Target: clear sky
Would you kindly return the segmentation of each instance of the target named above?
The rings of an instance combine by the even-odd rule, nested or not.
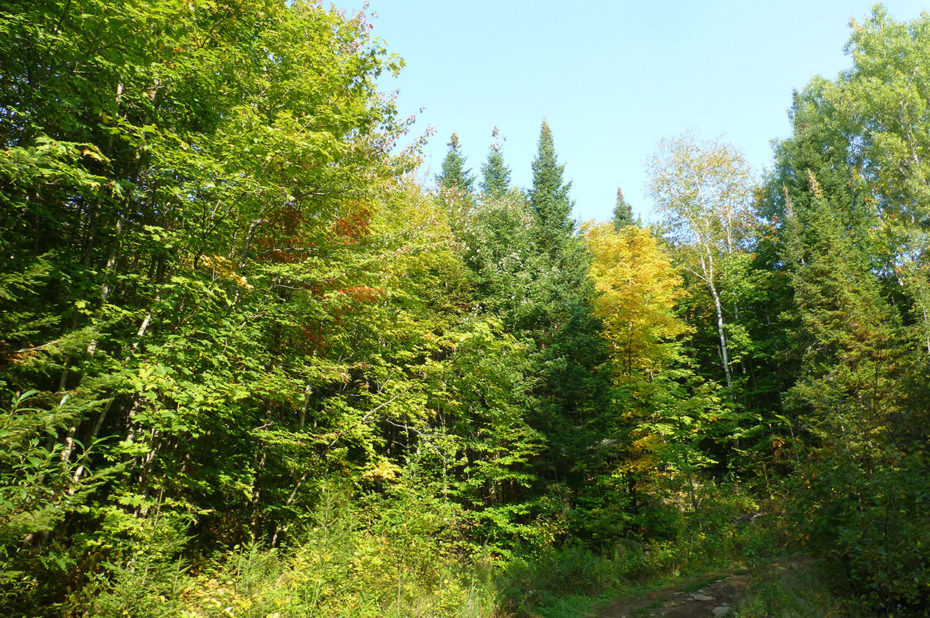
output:
[[[408,63],[398,79],[384,79],[384,90],[399,89],[398,104],[403,114],[420,112],[414,132],[423,132],[431,125],[436,132],[425,149],[421,174],[431,185],[445,155],[450,134],[456,130],[468,163],[477,176],[486,157],[495,124],[505,139],[503,152],[516,186],[529,187],[541,120],[549,120],[558,156],[572,185],[576,219],[609,219],[619,185],[636,212],[648,220],[651,207],[644,164],[660,139],[690,131],[700,138],[721,137],[743,151],[758,176],[771,164],[771,140],[789,136],[787,113],[793,89],[802,89],[815,74],[833,78],[851,62],[842,49],[848,39],[850,17],[862,21],[872,10],[870,0],[703,0],[593,0],[570,3],[560,0],[477,0],[450,2],[439,0],[370,0],[375,34]],[[905,21],[917,17],[927,4],[916,0],[889,0],[884,4],[893,18]],[[339,0],[334,4],[348,10],[361,8],[361,0]]]

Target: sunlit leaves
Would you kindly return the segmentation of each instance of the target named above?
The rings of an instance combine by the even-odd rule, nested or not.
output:
[[[689,136],[661,142],[648,164],[651,179],[650,189],[659,211],[666,216],[672,237],[679,243],[697,246],[703,251],[728,253],[738,250],[749,236],[751,217],[750,206],[752,197],[753,183],[745,158],[729,144],[721,141],[700,142]]]
[[[605,335],[612,344],[612,355],[619,372],[628,376],[634,373],[653,374],[661,371],[666,363],[677,360],[678,352],[666,345],[691,330],[676,314],[676,306],[685,294],[680,278],[651,230],[628,225],[617,229],[612,225],[602,224],[585,228],[585,240],[593,258],[589,271],[599,295],[595,301],[596,313],[605,323]]]

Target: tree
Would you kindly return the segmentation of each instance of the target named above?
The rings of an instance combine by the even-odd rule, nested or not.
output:
[[[549,125],[544,121],[541,128],[537,155],[533,163],[533,185],[530,192],[529,205],[533,220],[532,232],[534,236],[532,254],[541,268],[538,275],[540,295],[532,301],[537,310],[536,318],[526,333],[535,341],[538,352],[534,357],[539,378],[535,394],[537,398],[534,414],[536,425],[549,442],[547,476],[572,492],[580,492],[584,477],[598,465],[598,454],[590,447],[607,421],[610,379],[605,342],[601,335],[601,322],[593,313],[594,288],[587,275],[590,259],[581,239],[573,233],[575,228],[571,215],[570,184],[563,181],[564,166],[558,162]]]
[[[473,189],[474,178],[470,170],[465,168],[465,157],[462,155],[458,136],[454,131],[448,143],[449,150],[443,161],[440,173],[436,176],[436,180],[441,190],[448,191],[457,191],[465,195],[470,195]]]
[[[925,129],[930,108],[930,78],[927,74],[926,50],[930,42],[930,16],[925,13],[911,22],[896,22],[890,19],[884,7],[878,5],[863,23],[852,22],[852,34],[846,50],[852,56],[853,66],[831,85],[828,96],[836,118],[847,131],[845,149],[882,213],[881,225],[887,241],[886,251],[893,254],[896,276],[909,299],[915,325],[912,330],[930,358],[930,226],[926,223],[930,217],[930,136]]]
[[[571,216],[572,203],[568,194],[571,183],[563,183],[564,166],[558,163],[551,131],[548,123],[544,120],[541,127],[537,154],[532,164],[533,176],[533,183],[530,193],[530,207],[535,216],[544,243],[553,251],[564,243],[564,239],[574,231],[574,223]]]
[[[439,187],[438,199],[444,206],[449,217],[453,233],[460,236],[469,226],[469,222],[474,213],[475,199],[473,193],[474,178],[469,170],[465,168],[465,158],[461,153],[457,134],[453,132],[448,144],[449,150],[443,162],[441,173],[436,176]]]
[[[689,247],[695,256],[689,270],[705,284],[713,301],[719,345],[720,360],[728,388],[733,380],[725,317],[720,288],[723,274],[723,261],[742,249],[751,215],[750,208],[753,184],[746,160],[728,144],[715,141],[701,143],[688,136],[661,143],[658,151],[649,162],[651,192],[659,211],[665,214],[671,238],[681,246]]]
[[[914,362],[914,350],[907,342],[900,312],[888,301],[873,270],[870,244],[858,242],[857,231],[842,214],[850,208],[837,203],[846,195],[826,196],[813,173],[809,173],[811,200],[805,208],[803,229],[797,223],[798,214],[791,208],[785,231],[799,326],[795,352],[800,356],[801,370],[797,382],[785,393],[785,406],[815,455],[799,465],[798,474],[807,489],[794,497],[816,547],[844,564],[849,579],[862,585],[867,602],[887,609],[903,602],[922,604],[927,593],[898,574],[925,571],[926,551],[921,546],[927,523],[923,497],[927,492],[926,463],[913,454],[926,444],[925,387],[913,388],[916,381],[925,384],[924,369]],[[888,555],[898,556],[893,562],[883,557]]]
[[[506,165],[501,150],[501,146],[498,140],[499,134],[497,127],[492,130],[493,143],[490,148],[487,160],[482,166],[482,180],[479,186],[485,195],[496,198],[502,197],[510,188],[511,171]]]
[[[0,83],[0,146],[0,247],[7,257],[0,266],[0,401],[6,404],[3,449],[27,449],[33,461],[5,455],[0,462],[0,496],[19,511],[13,526],[3,528],[0,570],[11,577],[19,615],[97,582],[125,583],[152,564],[172,565],[180,554],[255,537],[277,542],[315,500],[318,483],[335,470],[367,465],[380,438],[361,422],[386,394],[343,390],[368,350],[392,360],[377,337],[360,341],[363,330],[348,317],[381,300],[378,248],[368,243],[373,216],[409,162],[386,154],[402,130],[391,103],[377,96],[376,75],[399,68],[369,36],[364,14],[347,19],[312,2],[191,3],[170,0],[117,11],[105,3],[12,2],[0,15]],[[41,490],[10,503],[16,487],[43,478]]]
[[[610,344],[610,363],[613,369],[613,411],[616,419],[607,434],[615,444],[613,459],[608,459],[610,475],[620,475],[624,482],[612,490],[626,495],[632,510],[637,511],[643,499],[641,487],[657,481],[654,471],[658,469],[680,473],[690,495],[692,508],[697,510],[696,471],[716,462],[701,445],[714,439],[726,439],[728,412],[716,396],[714,383],[701,380],[690,368],[684,345],[693,330],[679,315],[680,303],[688,297],[679,273],[652,230],[632,225],[616,228],[613,224],[589,225],[584,234],[592,259],[589,273],[599,294],[595,300],[595,313],[604,323],[603,335]]]
[[[628,377],[634,374],[655,375],[680,358],[680,351],[675,350],[675,341],[691,330],[676,314],[676,305],[686,294],[682,287],[682,282],[651,230],[632,226],[616,229],[609,225],[593,225],[585,228],[585,241],[593,257],[589,273],[599,294],[595,302],[596,314],[604,322],[604,335],[611,343],[611,356],[620,376]]]
[[[617,193],[616,204],[613,211],[613,217],[612,221],[614,225],[618,229],[625,226],[634,225],[634,221],[632,213],[632,208],[630,204],[625,201],[622,191],[618,186]]]
[[[809,456],[798,459],[795,478],[801,490],[792,497],[814,546],[841,565],[851,584],[861,590],[863,599],[886,612],[925,605],[928,593],[915,582],[926,580],[927,464],[923,446],[927,443],[928,345],[924,292],[927,288],[926,227],[927,171],[925,117],[930,97],[925,68],[930,21],[926,15],[910,23],[894,23],[879,6],[863,25],[854,23],[849,45],[854,65],[834,80],[816,78],[794,97],[791,113],[793,136],[777,144],[775,168],[764,193],[763,211],[775,229],[773,268],[784,278],[792,303],[784,312],[792,332],[783,349],[795,377],[783,399],[794,433]]]
[[[837,206],[822,190],[813,173],[809,173],[812,199],[805,215],[807,224],[802,231],[792,219],[786,233],[799,233],[804,241],[789,244],[796,306],[800,323],[798,348],[802,350],[802,376],[787,394],[791,406],[804,408],[805,427],[822,437],[841,435],[847,442],[869,434],[877,427],[887,428],[886,418],[898,413],[897,390],[891,376],[901,372],[900,318],[883,297],[879,283],[869,269],[871,259],[867,245],[859,244],[838,217],[846,209]],[[793,219],[798,216],[793,211],[789,216]]]
[[[568,187],[562,180],[562,166],[557,163],[550,130],[544,125],[534,170],[536,180],[529,199],[512,191],[500,197],[485,197],[464,236],[465,258],[475,273],[476,303],[485,311],[499,316],[505,329],[527,348],[529,392],[525,410],[526,421],[540,439],[539,447],[532,459],[532,485],[522,494],[527,512],[564,525],[564,511],[578,506],[579,493],[602,490],[584,487],[584,480],[599,464],[600,452],[591,446],[599,439],[608,415],[610,378],[605,343],[600,332],[600,321],[592,314],[594,289],[587,277],[589,257],[580,239],[572,233]]]

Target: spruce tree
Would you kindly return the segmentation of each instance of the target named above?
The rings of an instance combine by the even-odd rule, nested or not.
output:
[[[501,197],[509,190],[510,186],[511,173],[504,161],[499,140],[498,141],[499,132],[496,126],[491,133],[495,141],[491,145],[487,161],[483,164],[481,169],[483,178],[479,186],[485,195],[491,197]]]
[[[473,214],[475,203],[473,192],[474,177],[469,169],[465,168],[465,158],[461,153],[458,136],[454,131],[448,143],[449,150],[442,164],[441,173],[437,175],[436,179],[439,186],[438,199],[446,211],[454,235],[458,239],[469,226],[469,222]]]
[[[615,207],[613,211],[613,223],[616,230],[620,228],[635,224],[632,214],[632,207],[624,198],[622,191],[618,186],[617,193],[617,199]]]
[[[442,190],[458,189],[466,194],[470,194],[473,188],[474,179],[470,170],[465,168],[465,158],[461,152],[457,134],[453,132],[448,143],[449,150],[442,164],[441,172],[437,175],[436,180]]]
[[[570,183],[563,181],[564,166],[558,163],[550,128],[544,120],[541,129],[538,152],[533,164],[533,186],[530,192],[530,209],[534,220],[535,252],[541,264],[540,281],[546,282],[540,298],[535,299],[539,308],[538,319],[531,332],[538,348],[535,358],[538,378],[535,426],[547,439],[549,450],[545,469],[539,473],[565,483],[573,490],[579,489],[587,472],[595,467],[591,445],[602,428],[603,412],[610,408],[607,399],[609,376],[605,371],[607,355],[600,322],[593,314],[594,288],[587,274],[591,259],[580,238],[574,235],[574,222],[571,218]]]
[[[558,163],[550,128],[547,122],[543,120],[538,145],[538,153],[532,164],[533,174],[533,187],[530,193],[530,205],[550,250],[558,241],[559,237],[570,235],[574,229],[574,223],[570,218],[572,203],[568,195],[570,183],[563,183],[564,166]]]

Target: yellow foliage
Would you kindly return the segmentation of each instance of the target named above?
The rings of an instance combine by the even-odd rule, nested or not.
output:
[[[687,294],[682,288],[682,281],[650,229],[628,226],[616,229],[611,224],[592,224],[585,227],[585,238],[593,259],[589,272],[599,294],[596,303],[596,313],[604,322],[606,336],[611,343],[613,359],[619,374],[626,376],[641,374],[648,377],[657,373],[674,358],[675,352],[667,343],[691,332],[691,328],[674,314],[676,303]]]
[[[381,459],[364,473],[362,477],[367,480],[372,481],[380,480],[381,481],[392,481],[396,480],[401,470],[398,466],[386,459]]]
[[[219,255],[208,255],[200,257],[200,263],[207,268],[212,269],[217,278],[234,283],[240,287],[250,290],[254,289],[247,279],[237,273],[235,264],[229,259]]]

